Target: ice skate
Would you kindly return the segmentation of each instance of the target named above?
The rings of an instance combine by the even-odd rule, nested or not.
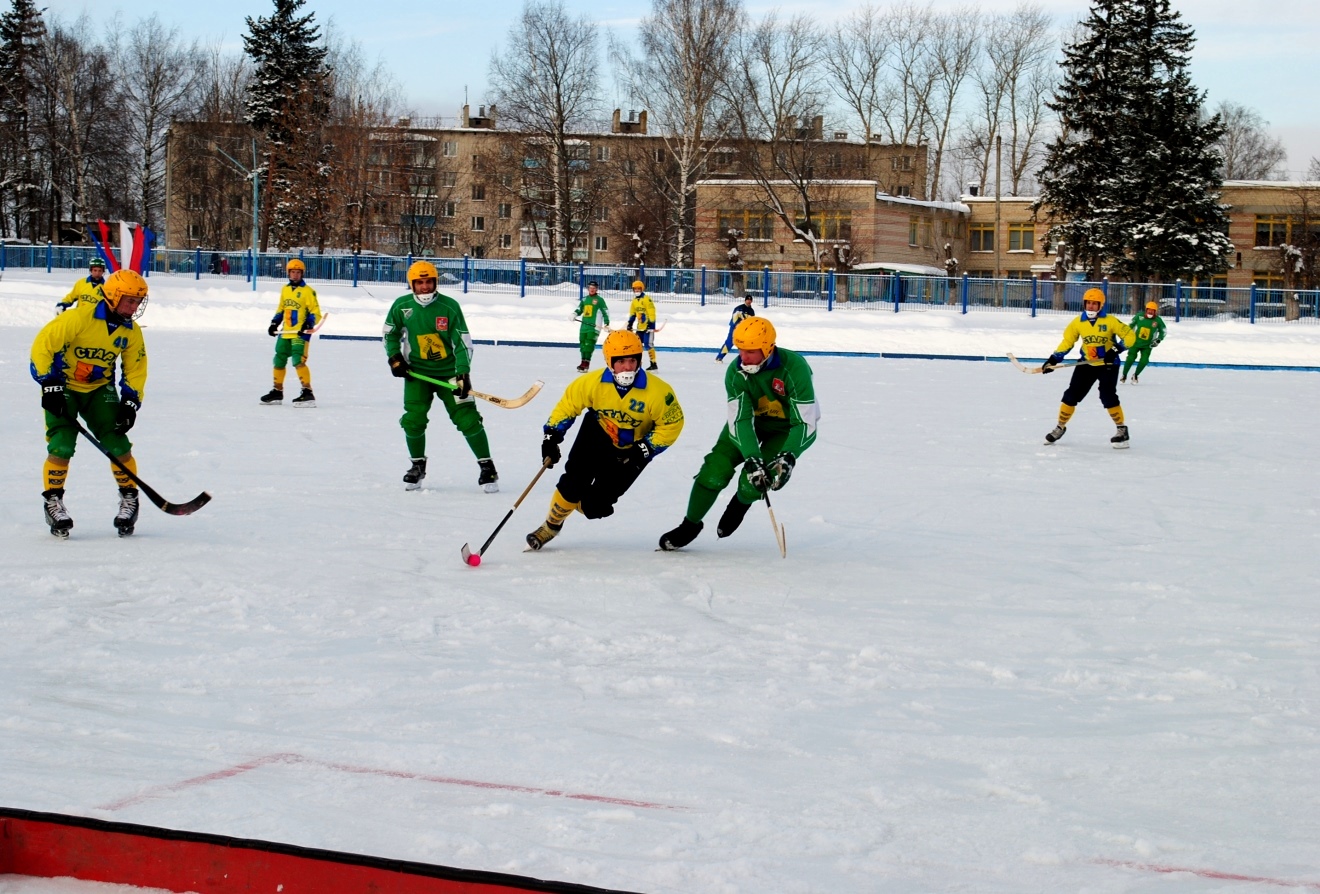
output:
[[[728,537],[737,530],[751,506],[744,503],[735,496],[727,506],[717,525],[717,536],[721,538]]]
[[[648,365],[647,370],[649,371],[653,371],[658,369],[658,364],[653,361]]]
[[[45,523],[49,526],[51,534],[61,539],[68,539],[73,522],[63,502],[64,489],[52,489],[42,492]]]
[[[260,404],[268,406],[278,406],[282,404],[283,396],[283,389],[273,388],[269,392],[260,398]]]
[[[1120,383],[1126,383],[1127,379],[1127,378],[1126,374],[1123,374],[1120,378]],[[1134,384],[1136,380],[1134,376]]]
[[[1130,447],[1128,428],[1126,425],[1118,425],[1116,433],[1110,440],[1112,446],[1116,449],[1126,449]]]
[[[538,529],[530,533],[526,536],[526,540],[529,550],[534,551],[538,551],[548,542],[556,537],[562,528],[562,526],[556,527],[544,522]]]
[[[577,372],[585,372],[590,370],[590,364],[588,360],[582,360],[576,368]]]
[[[1132,380],[1132,384],[1135,384],[1134,385],[1139,383],[1139,376],[1137,375],[1133,375]]]
[[[125,537],[133,534],[139,513],[139,495],[137,487],[128,487],[119,489],[120,497],[119,507],[113,523],[120,537]]]
[[[1045,444],[1053,444],[1063,437],[1066,431],[1066,427],[1062,425],[1057,425],[1052,431],[1045,436]]]
[[[659,542],[659,549],[665,551],[672,551],[680,549],[688,545],[697,537],[704,527],[703,522],[692,522],[684,518],[676,528],[662,535]]]
[[[405,484],[405,489],[410,491],[419,489],[421,486],[421,482],[426,476],[426,468],[427,460],[424,458],[413,458],[411,468],[404,473],[403,480]]]
[[[499,477],[492,459],[478,460],[480,471],[478,483],[486,493],[496,493],[500,490],[497,483]]]
[[[316,408],[316,402],[315,397],[311,388],[303,388],[299,396],[291,401],[292,406],[296,408]]]

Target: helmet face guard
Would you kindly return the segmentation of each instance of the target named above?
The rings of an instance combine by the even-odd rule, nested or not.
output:
[[[617,384],[626,387],[631,386],[641,365],[641,360],[644,350],[641,340],[634,332],[626,330],[617,330],[611,332],[606,338],[602,349],[607,367]],[[625,358],[634,358],[637,362],[637,367],[633,370],[618,373],[614,369],[614,361]]]
[[[144,311],[147,303],[148,288],[145,279],[138,273],[130,269],[121,269],[108,277],[102,289],[108,309],[123,320],[138,319]],[[136,302],[129,307],[123,307],[125,301]]]

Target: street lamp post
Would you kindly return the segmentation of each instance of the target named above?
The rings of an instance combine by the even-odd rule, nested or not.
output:
[[[211,141],[210,147],[223,156],[238,170],[251,178],[253,190],[252,205],[252,265],[251,276],[252,290],[256,292],[257,284],[257,276],[259,236],[259,185],[257,148],[255,138],[251,141],[253,158],[252,169],[248,168],[221,149],[215,141]]]

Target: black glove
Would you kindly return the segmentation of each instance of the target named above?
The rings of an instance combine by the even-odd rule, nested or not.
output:
[[[634,444],[633,451],[633,460],[644,468],[652,459],[657,451],[654,446],[650,441],[643,440]]]
[[[791,476],[796,460],[795,456],[788,452],[780,452],[768,465],[766,470],[770,481],[770,489],[777,491],[787,484]]]
[[[548,467],[553,467],[560,461],[561,457],[560,444],[563,438],[562,432],[554,431],[548,431],[544,436],[541,450],[543,462],[548,461]]]
[[[282,320],[282,315],[276,315],[272,320],[268,328],[268,336],[275,337],[278,329]]]
[[[1106,363],[1112,365],[1117,365],[1121,359],[1121,353],[1126,348],[1120,347],[1114,347],[1106,351],[1105,360]]]
[[[630,319],[626,324],[627,331],[634,331],[634,321]]]
[[[117,410],[114,428],[115,432],[121,434],[131,429],[135,424],[137,412],[140,407],[138,402],[130,398],[122,398]]]
[[[1054,367],[1063,361],[1064,355],[1060,353],[1054,353],[1048,357],[1042,367],[1041,373],[1048,374],[1054,372]]]
[[[467,399],[471,393],[471,386],[470,375],[466,373],[456,377],[456,386],[455,395],[457,399],[462,400]]]
[[[745,460],[744,469],[749,484],[761,494],[766,493],[770,488],[770,479],[763,461],[758,457],[751,457]]]
[[[388,363],[393,376],[399,378],[406,378],[409,370],[409,366],[401,354],[394,354],[388,358]]]
[[[68,408],[65,396],[64,383],[54,382],[43,384],[41,404],[45,411],[58,418],[64,418],[69,416]]]

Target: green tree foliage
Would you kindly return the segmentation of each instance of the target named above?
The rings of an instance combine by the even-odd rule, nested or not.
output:
[[[1049,148],[1040,178],[1041,196],[1038,205],[1050,216],[1052,239],[1063,242],[1071,259],[1082,264],[1095,279],[1103,273],[1139,281],[1164,280],[1222,270],[1231,251],[1226,210],[1220,203],[1220,159],[1213,146],[1224,130],[1218,115],[1202,121],[1203,94],[1196,90],[1186,69],[1195,35],[1165,0],[1095,0],[1076,41],[1064,49],[1063,78],[1050,107],[1060,115],[1061,134]]]

